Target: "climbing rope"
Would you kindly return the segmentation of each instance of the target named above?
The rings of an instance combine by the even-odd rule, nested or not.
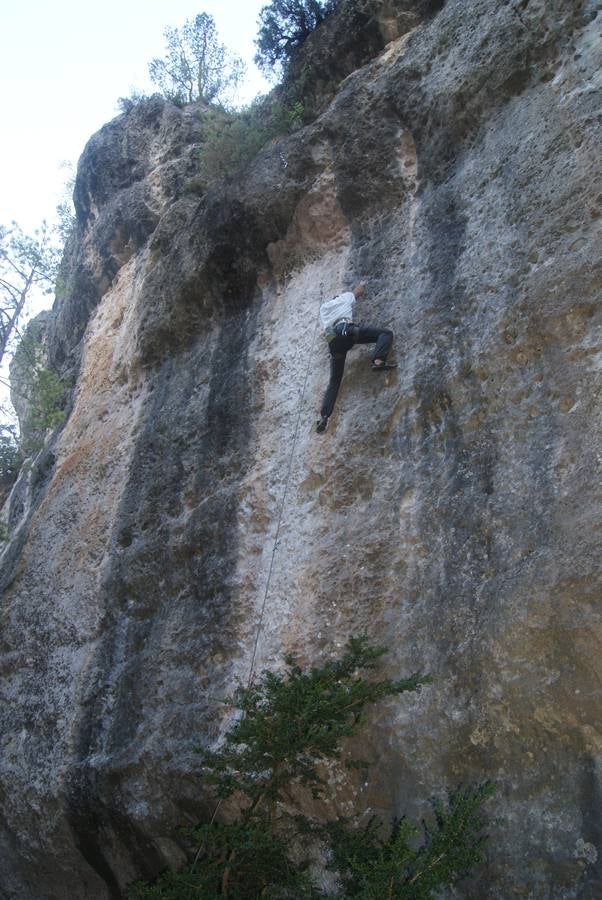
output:
[[[257,653],[267,602],[273,572],[276,553],[280,540],[280,531],[288,490],[300,424],[311,363],[319,321],[319,309],[316,317],[303,385],[300,397],[296,422],[287,469],[284,488],[280,504],[276,530],[271,555],[270,562],[254,644],[253,651],[247,684],[247,689],[251,685],[253,678]],[[217,803],[209,824],[213,824],[222,802],[221,797]],[[201,844],[193,862],[193,868],[197,862],[203,848]],[[320,305],[323,298],[323,283],[320,283]]]
[[[256,657],[269,591],[273,571],[276,552],[280,541],[279,537],[284,509],[289,486],[296,445],[304,402],[305,394],[313,352],[319,319],[319,311],[315,322],[302,391],[300,398],[295,428],[287,470],[284,489],[281,500],[277,524],[268,573],[258,626],[255,639],[247,687],[251,685],[253,677]],[[322,302],[323,292],[323,282],[320,286],[320,303]]]

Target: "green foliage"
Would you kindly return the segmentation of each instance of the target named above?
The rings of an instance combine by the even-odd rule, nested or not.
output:
[[[254,157],[270,137],[268,130],[257,110],[256,104],[236,114],[228,114],[221,110],[213,110],[203,114],[204,134],[204,142],[201,156],[199,177],[206,184],[219,180],[236,170]]]
[[[117,106],[120,113],[129,114],[143,102],[149,99],[149,95],[133,89],[128,96],[119,97],[117,101]]]
[[[286,799],[284,793],[293,783],[304,784],[318,797],[324,784],[316,764],[320,761],[339,758],[341,742],[355,733],[361,724],[365,706],[381,698],[416,689],[429,679],[416,674],[407,679],[368,681],[358,670],[371,671],[386,650],[372,647],[364,637],[351,640],[343,658],[305,672],[288,657],[285,674],[265,672],[257,683],[247,688],[241,687],[228,702],[244,713],[226,736],[222,748],[217,751],[201,751],[207,781],[215,785],[218,798],[226,798],[239,791],[250,801],[250,808],[262,800],[274,802]]]
[[[239,687],[225,702],[239,712],[218,751],[199,749],[206,782],[213,785],[218,800],[234,802],[239,816],[231,823],[212,822],[188,831],[199,847],[194,863],[180,873],[165,872],[154,885],[138,882],[130,888],[130,896],[142,900],[209,900],[221,896],[243,900],[257,898],[315,898],[327,896],[312,881],[310,861],[325,855],[331,859],[345,896],[377,900],[387,897],[430,898],[441,887],[455,883],[482,859],[484,817],[477,810],[492,789],[489,785],[452,793],[447,805],[434,801],[434,822],[422,825],[422,845],[414,846],[421,829],[405,819],[388,827],[374,818],[362,828],[353,818],[320,825],[297,812],[304,796],[325,797],[328,785],[325,773],[342,775],[350,763],[343,744],[361,728],[368,704],[415,689],[431,680],[418,674],[400,680],[367,678],[386,651],[362,637],[350,641],[342,658],[304,671],[289,657],[282,673],[265,671],[253,685]]]
[[[293,97],[289,102],[275,101],[271,107],[271,120],[274,134],[282,134],[296,129],[302,124],[306,110],[303,100],[295,97]]]
[[[32,374],[28,398],[30,406],[25,428],[29,431],[44,431],[51,428],[55,428],[62,424],[65,418],[65,413],[61,406],[66,387],[62,379],[53,371],[47,368],[40,368]]]
[[[19,471],[22,461],[22,454],[16,436],[16,429],[8,425],[2,425],[0,428],[0,484],[7,487],[13,483]]]
[[[75,208],[74,210],[73,197],[76,177],[73,164],[68,161],[61,162],[61,168],[65,170],[67,174],[67,178],[63,187],[61,202],[56,206],[56,231],[59,237],[61,245],[64,246],[75,230],[76,225]],[[56,294],[58,282],[59,274],[57,270],[55,281],[55,292]]]
[[[51,293],[55,286],[64,243],[73,231],[75,222],[70,196],[73,188],[74,177],[72,171],[64,192],[64,200],[57,208],[57,223],[52,228],[45,222],[31,234],[25,234],[15,221],[10,227],[0,226],[0,364],[13,355],[17,339],[21,337],[21,323],[29,316],[32,297]],[[29,360],[26,346],[15,369],[10,366],[11,382],[14,372],[25,373],[18,388],[11,384],[11,399],[19,405],[21,425],[26,429],[21,413],[32,398],[33,428],[42,429],[56,425],[63,416],[59,409],[57,375],[44,370],[43,359],[36,350]],[[14,419],[14,410],[10,410],[8,404],[0,409],[1,422],[0,427],[0,486],[5,490],[18,474],[22,457],[31,450],[26,439],[16,439],[16,431],[10,424]],[[28,342],[21,339],[20,347]],[[7,387],[7,382],[0,378]]]
[[[69,295],[68,282],[63,271],[59,270],[56,280],[55,287],[55,297],[58,299],[67,299]],[[73,227],[75,227],[75,219],[73,222]]]
[[[340,875],[346,897],[356,897],[362,900],[380,900],[385,897],[404,898],[408,900],[428,900],[441,888],[455,884],[483,862],[485,838],[482,833],[487,821],[479,811],[483,802],[494,793],[494,786],[487,782],[476,787],[461,788],[449,794],[446,805],[439,799],[431,800],[435,820],[422,822],[422,830],[406,818],[396,822],[387,834],[383,835],[382,823],[373,818],[363,828],[352,820],[334,822],[327,825],[333,857],[332,866]],[[422,842],[416,847],[416,837],[421,834]]]
[[[193,191],[228,176],[254,158],[268,141],[277,136],[293,130],[301,124],[305,110],[303,102],[295,97],[286,101],[271,101],[262,96],[246,108],[234,113],[229,113],[219,109],[213,109],[202,114],[204,129],[204,141],[198,178],[192,181],[187,190]]]
[[[224,896],[238,900],[248,900],[252,897],[317,897],[305,866],[293,864],[289,857],[286,841],[276,834],[268,820],[255,820],[247,823],[213,824],[189,832],[205,848],[202,863],[178,873],[166,871],[154,886],[139,882],[131,886],[129,896],[143,900],[194,900]]]
[[[274,0],[262,8],[259,17],[260,28],[255,41],[257,52],[254,59],[259,68],[270,74],[276,69],[285,71],[306,39],[318,25],[334,11],[338,4],[338,0]]]
[[[181,28],[167,28],[164,33],[166,41],[166,54],[163,59],[155,58],[149,65],[150,78],[167,98],[178,103],[189,103],[199,99],[209,103],[223,103],[243,77],[245,68],[241,59],[231,54],[219,40],[213,17],[204,12],[187,21]]]
[[[17,386],[13,391],[15,405],[20,409],[21,425],[21,440],[20,447],[22,454],[28,455],[42,447],[45,431],[58,427],[65,419],[63,404],[65,394],[70,385],[46,365],[45,328],[39,317],[29,323],[23,335],[14,357],[11,367],[11,379]]]

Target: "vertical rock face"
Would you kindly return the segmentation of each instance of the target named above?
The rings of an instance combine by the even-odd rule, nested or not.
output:
[[[65,287],[48,327],[53,364],[79,373],[67,424],[18,482],[5,513],[12,536],[2,556],[2,718],[0,891],[19,900],[121,897],[128,882],[182,860],[174,828],[211,812],[191,746],[218,739],[225,714],[214,702],[254,668],[277,665],[286,650],[307,661],[323,660],[361,630],[388,647],[390,674],[429,670],[434,684],[375,713],[362,753],[375,762],[371,783],[356,789],[356,802],[388,815],[418,812],[423,799],[462,781],[493,778],[499,785],[496,827],[488,864],[460,897],[597,897],[602,889],[600,814],[600,381],[600,18],[592,1],[449,0],[441,10],[403,18],[411,4],[376,4],[387,40],[412,26],[343,82],[331,105],[312,125],[268,146],[240,176],[197,197],[182,191],[195,170],[202,134],[193,110],[178,110],[156,98],[105,127],[86,147],[77,180],[78,238],[70,249]],[[321,437],[311,427],[328,373],[327,348],[317,329],[318,302],[362,278],[368,280],[357,318],[393,328],[398,370],[374,376],[365,347],[352,350],[330,429]],[[344,809],[351,787],[335,790],[335,808]]]

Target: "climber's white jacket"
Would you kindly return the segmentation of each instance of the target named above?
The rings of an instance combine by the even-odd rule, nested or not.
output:
[[[320,311],[320,316],[323,328],[325,331],[332,327],[336,322],[342,319],[353,320],[353,308],[355,301],[355,297],[353,293],[349,291],[341,294],[321,304]]]

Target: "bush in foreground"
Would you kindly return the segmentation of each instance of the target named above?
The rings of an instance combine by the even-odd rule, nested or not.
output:
[[[186,832],[198,842],[198,853],[192,865],[180,872],[165,872],[154,885],[139,882],[131,887],[130,896],[142,900],[189,900],[201,898],[325,898],[312,876],[312,860],[325,857],[336,873],[343,896],[375,900],[383,898],[429,898],[443,886],[455,884],[483,860],[485,818],[479,809],[493,789],[489,783],[451,793],[446,802],[433,801],[433,820],[419,827],[406,819],[387,824],[375,818],[362,825],[359,817],[320,823],[301,813],[304,798],[326,798],[334,767],[338,780],[346,769],[366,766],[344,752],[343,743],[361,729],[366,707],[376,701],[417,689],[431,679],[418,673],[401,680],[367,678],[385,651],[362,638],[352,639],[343,657],[305,672],[288,657],[286,670],[282,673],[264,672],[256,684],[240,688],[226,702],[241,714],[217,751],[200,750],[206,782],[213,786],[217,801],[235,801],[238,814],[233,823],[212,822]]]

